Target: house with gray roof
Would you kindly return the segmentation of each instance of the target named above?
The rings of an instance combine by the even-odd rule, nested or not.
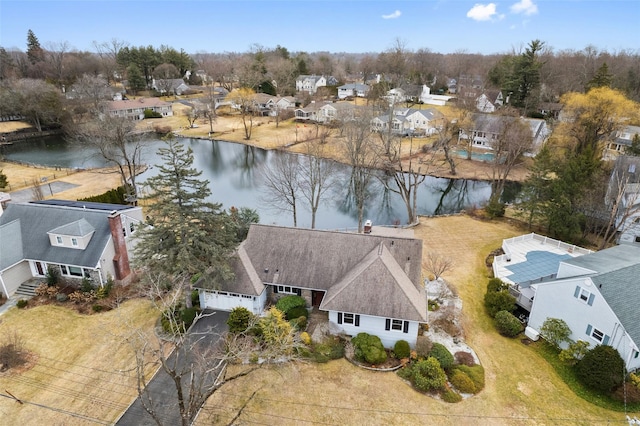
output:
[[[366,97],[368,93],[370,88],[367,84],[357,83],[350,83],[338,87],[338,99],[345,99],[351,97]]]
[[[383,132],[388,131],[390,125],[392,133],[407,135],[431,135],[435,133],[444,126],[445,117],[440,111],[434,109],[394,108],[392,117],[390,118],[389,114],[379,116],[372,119],[371,124],[372,130],[376,132]]]
[[[104,285],[109,279],[124,280],[130,275],[130,253],[135,244],[134,231],[143,218],[141,208],[121,205],[61,200],[45,200],[25,203],[8,203],[0,217],[0,291],[7,297],[12,296],[21,284],[34,278],[45,278],[50,267],[54,268],[66,279],[89,279],[96,285]]]
[[[238,306],[242,306],[259,315],[267,305],[286,295],[298,295],[304,297],[310,307],[327,312],[332,327],[349,335],[365,332],[379,336],[385,346],[391,347],[399,340],[405,340],[414,346],[421,324],[427,321],[426,297],[421,274],[422,240],[370,234],[363,234],[252,224],[247,238],[239,247],[233,259],[235,279],[212,289],[204,282],[198,282],[201,306],[215,309],[230,310]]]
[[[638,309],[638,297],[640,290],[640,247],[624,245],[620,245],[593,253],[561,260],[554,278],[530,285],[534,292],[526,333],[530,337],[537,337],[546,318],[558,318],[564,320],[571,330],[570,340],[584,340],[592,345],[609,345],[619,352],[629,371],[640,368],[640,309]]]

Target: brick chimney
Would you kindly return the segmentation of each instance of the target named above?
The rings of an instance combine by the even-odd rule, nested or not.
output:
[[[117,280],[121,280],[127,277],[130,273],[130,266],[121,217],[119,213],[114,210],[108,217],[109,225],[113,243],[115,253],[113,259],[114,267]]]

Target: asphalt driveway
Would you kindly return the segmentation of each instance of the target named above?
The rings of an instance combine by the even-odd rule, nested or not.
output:
[[[174,382],[161,367],[146,387],[153,404],[154,409],[164,425],[177,425],[181,424],[177,398],[177,392]],[[220,335],[227,330],[226,322],[230,312],[218,311],[205,311],[206,316],[201,317],[189,330],[190,337],[204,339],[198,344],[213,345],[218,343]],[[123,426],[154,426],[157,424],[143,407],[139,396],[122,415],[116,424]],[[178,354],[178,362],[188,362],[189,354],[184,352],[179,354],[173,353],[169,359],[169,363],[174,362]]]

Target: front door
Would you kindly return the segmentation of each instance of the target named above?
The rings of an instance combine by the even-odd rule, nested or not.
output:
[[[315,307],[319,307],[322,301],[324,294],[324,292],[320,291],[312,291],[312,306]]]

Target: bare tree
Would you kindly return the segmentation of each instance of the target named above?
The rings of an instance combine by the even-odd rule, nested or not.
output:
[[[343,154],[352,168],[350,180],[350,190],[356,207],[358,218],[358,232],[363,232],[364,212],[364,208],[367,200],[370,194],[370,186],[371,182],[374,178],[375,171],[379,163],[379,157],[375,139],[372,137],[370,119],[370,114],[361,114],[354,119],[344,122],[342,128],[344,136],[342,147]]]
[[[255,92],[251,89],[247,88],[234,89],[227,97],[227,101],[231,103],[233,107],[239,110],[241,117],[245,133],[245,140],[249,140],[251,139],[253,124],[253,114],[252,110]]]
[[[433,149],[440,149],[442,150],[450,171],[451,175],[456,176],[456,160],[453,152],[452,152],[456,145],[459,132],[459,129],[457,121],[450,121],[446,120],[442,127],[437,128],[436,133],[436,139],[433,145]]]
[[[437,280],[446,272],[452,269],[454,263],[452,259],[444,256],[441,254],[433,251],[429,251],[423,258],[423,268],[425,269],[435,277],[435,280]]]
[[[153,73],[155,80],[156,87],[159,92],[167,96],[174,93],[173,81],[179,77],[179,70],[175,65],[167,63],[163,63],[154,68]]]
[[[280,211],[291,212],[293,219],[293,226],[297,228],[297,208],[300,188],[298,178],[299,170],[301,166],[300,161],[298,156],[284,152],[276,151],[272,157],[272,161],[268,163],[266,162],[261,165],[260,173],[265,191],[265,195],[261,199],[262,203],[268,208]]]
[[[189,126],[189,128],[193,128],[195,124],[195,122],[200,116],[202,112],[198,107],[194,106],[195,107],[192,107],[187,111],[186,116]]]
[[[493,184],[492,193],[492,198],[500,197],[503,191],[509,175],[514,166],[521,160],[523,154],[532,148],[533,138],[529,125],[517,117],[502,116],[501,121],[500,130],[497,138],[492,145],[494,156],[492,166],[492,180]]]
[[[624,157],[620,157],[611,176],[608,189],[605,198],[605,203],[608,207],[609,213],[600,245],[598,249],[603,249],[613,240],[616,235],[635,223],[633,219],[640,210],[640,184],[631,180],[631,174],[628,172],[629,168],[623,170],[624,161]]]
[[[77,143],[94,146],[98,151],[99,155],[109,163],[116,166],[127,192],[127,199],[135,205],[139,194],[136,175],[142,171],[142,154],[146,144],[142,136],[136,132],[134,121],[123,118],[107,115],[82,124],[75,129],[71,136]]]
[[[65,70],[64,66],[65,62],[65,56],[67,55],[69,48],[69,43],[66,41],[63,42],[55,43],[50,43],[45,51],[46,53],[46,58],[52,79],[55,81],[60,88],[64,85],[65,77]]]
[[[100,59],[103,72],[108,81],[114,81],[119,79],[124,74],[124,70],[118,71],[117,56],[121,49],[127,46],[127,42],[114,38],[107,42],[98,43],[97,41],[93,41],[93,44]]]
[[[67,91],[72,103],[76,104],[76,108],[85,109],[90,115],[95,117],[100,113],[104,112],[104,108],[105,102],[109,100],[111,96],[111,92],[107,80],[102,77],[98,77],[86,74],[84,74]]]
[[[311,228],[315,229],[316,215],[320,203],[325,197],[333,185],[332,176],[335,166],[335,162],[323,158],[324,147],[319,144],[314,144],[307,141],[307,150],[306,155],[302,160],[299,172],[299,186],[302,197],[307,203],[308,208],[311,212]]]
[[[32,186],[31,190],[34,201],[35,200],[39,201],[44,199],[44,193],[42,189],[41,183],[38,179],[38,178],[34,177],[32,180]]]

